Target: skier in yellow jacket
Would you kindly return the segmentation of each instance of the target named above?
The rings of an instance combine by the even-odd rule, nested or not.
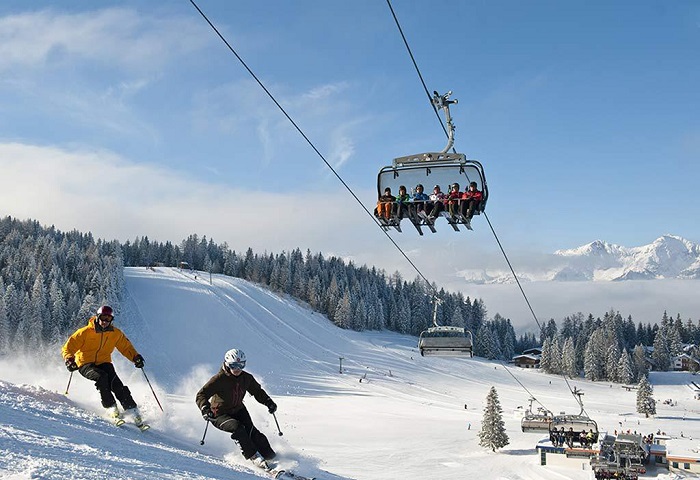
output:
[[[143,368],[144,360],[121,330],[113,326],[114,315],[112,307],[104,305],[99,308],[96,315],[88,319],[88,325],[79,329],[71,335],[62,348],[62,355],[68,370],[72,372],[77,370],[84,377],[95,382],[96,387],[100,394],[102,406],[107,409],[107,413],[120,425],[123,421],[115,400],[116,396],[126,413],[130,414],[137,425],[142,423],[140,413],[128,387],[124,385],[118,376],[112,363],[111,355],[115,347],[125,357],[134,363],[136,368]]]

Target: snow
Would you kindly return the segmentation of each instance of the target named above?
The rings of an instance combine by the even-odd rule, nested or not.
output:
[[[542,281],[581,281],[592,280],[598,282],[644,279],[700,279],[700,246],[678,236],[666,234],[647,245],[636,247],[625,247],[598,240],[576,248],[555,251],[545,266],[519,268],[518,279],[531,282]],[[469,283],[488,284],[506,284],[514,282],[511,271],[501,269],[481,269],[462,270],[458,272],[459,276]]]
[[[462,479],[476,472],[483,479],[590,479],[591,471],[575,461],[571,466],[540,466],[535,446],[541,435],[520,433],[519,420],[531,393],[552,412],[578,413],[578,407],[563,378],[480,359],[421,357],[416,350],[417,338],[388,332],[351,332],[338,329],[324,317],[305,306],[239,279],[213,275],[210,286],[208,273],[161,269],[127,268],[125,301],[116,321],[147,360],[145,371],[165,411],[161,412],[142,373],[114,352],[114,364],[153,428],[145,433],[128,424],[118,430],[103,418],[94,384],[74,374],[68,395],[64,395],[69,376],[62,364],[58,345],[46,355],[20,356],[0,361],[0,479],[254,479],[262,475],[247,464],[227,434],[209,427],[204,445],[200,445],[205,425],[193,401],[198,388],[219,368],[225,350],[235,347],[245,350],[248,358],[247,370],[254,374],[278,405],[277,417],[282,437],[267,410],[250,396],[245,401],[258,428],[265,433],[280,456],[280,464],[301,474],[326,479]],[[680,445],[697,448],[690,438],[700,438],[699,405],[689,384],[696,378],[686,373],[652,373],[658,416],[647,419],[635,414],[636,394],[617,385],[574,380],[568,383],[584,391],[585,409],[603,430],[632,429],[645,434],[661,430],[673,437],[685,436]],[[478,446],[478,434],[488,391],[492,385],[497,389],[510,444],[496,453]],[[660,469],[656,478],[671,479],[667,470]],[[674,406],[662,404],[663,399],[674,399]]]

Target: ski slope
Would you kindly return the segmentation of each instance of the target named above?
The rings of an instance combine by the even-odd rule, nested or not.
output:
[[[416,338],[389,332],[352,332],[338,329],[325,317],[294,301],[242,280],[196,272],[165,268],[126,268],[125,301],[116,321],[147,360],[145,371],[165,412],[161,412],[143,375],[115,352],[113,359],[119,373],[133,393],[152,429],[143,433],[130,425],[118,430],[101,417],[100,401],[92,383],[75,374],[68,395],[63,395],[69,376],[60,359],[60,345],[45,355],[18,356],[0,361],[0,479],[94,479],[110,477],[124,479],[240,479],[261,478],[227,435],[210,427],[201,446],[205,425],[194,403],[195,393],[220,366],[225,350],[242,348],[248,356],[247,370],[254,374],[279,406],[277,414],[282,437],[267,409],[248,396],[246,403],[258,428],[265,433],[280,456],[281,465],[303,475],[326,479],[462,479],[466,477],[490,479],[589,479],[592,474],[580,465],[541,467],[534,447],[540,436],[520,433],[519,416],[531,393],[552,412],[578,413],[578,406],[563,378],[478,359],[421,357],[416,348]],[[603,430],[627,428],[646,434],[660,429],[673,436],[700,437],[698,402],[686,384],[697,377],[684,373],[652,374],[658,411],[657,418],[639,418],[635,412],[636,395],[615,385],[577,380],[568,383],[583,390],[585,409]],[[511,444],[495,453],[478,446],[478,435],[486,397],[491,385],[498,391]],[[665,398],[675,399],[677,406],[662,405]],[[663,469],[654,478],[672,478]]]

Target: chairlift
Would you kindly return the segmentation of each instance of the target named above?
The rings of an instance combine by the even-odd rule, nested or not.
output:
[[[554,417],[552,412],[539,406],[536,413],[532,411],[532,404],[535,399],[530,397],[529,402],[530,405],[528,411],[521,420],[521,430],[525,433],[537,433],[548,432],[550,424]]]
[[[473,357],[473,338],[471,332],[461,327],[449,326],[439,326],[437,323],[437,307],[440,302],[439,298],[435,298],[435,302],[433,316],[433,326],[422,332],[419,338],[418,346],[421,356],[438,356]]]
[[[405,186],[408,192],[413,197],[419,184],[424,186],[424,193],[430,194],[436,186],[440,186],[442,191],[448,194],[452,184],[460,185],[460,191],[464,191],[471,182],[475,182],[478,190],[482,193],[482,198],[472,214],[478,215],[485,210],[488,197],[488,189],[483,167],[479,161],[467,159],[463,153],[448,153],[454,142],[454,128],[448,106],[458,101],[448,99],[452,92],[441,95],[434,91],[433,104],[444,111],[447,119],[448,143],[441,152],[427,152],[395,158],[391,165],[383,167],[379,172],[377,179],[377,198],[382,196],[386,188],[390,188],[393,195],[397,194],[400,186]],[[434,222],[417,214],[419,203],[428,203],[411,201],[412,211],[407,216],[419,233],[423,235],[422,227],[427,227],[435,234]],[[400,232],[401,213],[397,211],[399,205],[393,204],[394,210],[391,219],[378,218],[384,231],[393,228]],[[468,221],[460,215],[450,215],[445,210],[440,215],[445,217],[450,225],[455,231],[459,231],[458,224],[471,229]]]
[[[578,415],[569,415],[563,414],[554,416],[549,426],[550,438],[552,438],[557,434],[561,435],[562,431],[566,434],[572,431],[576,434],[571,439],[571,444],[576,445],[583,446],[579,436],[580,431],[593,432],[592,444],[597,442],[599,433],[597,423],[587,415],[584,415],[583,403],[581,399],[583,393],[575,387],[572,393],[576,396],[581,409]]]

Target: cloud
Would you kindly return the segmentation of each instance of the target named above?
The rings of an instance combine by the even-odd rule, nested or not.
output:
[[[83,61],[112,68],[125,68],[136,71],[155,71],[180,54],[200,49],[209,37],[202,34],[202,25],[194,19],[173,17],[159,18],[129,9],[111,8],[86,12],[68,14],[45,10],[8,15],[0,19],[0,71],[11,71],[18,68],[42,69],[51,66],[55,67],[64,66]]]
[[[612,309],[619,312],[626,319],[629,314],[635,323],[654,324],[659,322],[665,310],[674,317],[679,313],[684,321],[689,317],[697,321],[696,313],[700,307],[700,299],[696,294],[699,280],[640,280],[619,282],[533,282],[523,284],[523,288],[541,326],[553,317],[561,326],[561,320],[566,316],[581,312],[585,315],[591,313],[596,317],[602,317],[604,313]],[[453,282],[446,282],[450,289],[460,288],[466,294],[483,299],[490,317],[497,313],[511,320],[516,330],[527,329],[537,331],[536,323],[517,285],[466,285]]]
[[[145,164],[135,164],[109,151],[78,149],[71,150],[14,143],[0,144],[0,165],[4,187],[0,192],[1,213],[21,219],[31,218],[64,230],[90,231],[99,238],[125,240],[147,235],[153,240],[178,242],[191,233],[206,235],[220,243],[227,242],[232,249],[254,248],[257,252],[290,250],[294,248],[309,248],[313,251],[327,251],[327,245],[334,245],[340,253],[354,248],[372,250],[378,234],[362,210],[348,203],[346,192],[316,194],[312,192],[281,194],[265,190],[265,185],[251,188],[193,181],[183,173]]]
[[[308,155],[309,150],[293,126],[254,80],[246,79],[203,90],[195,94],[195,106],[192,121],[199,132],[211,131],[231,135],[242,135],[254,125],[263,161],[269,166],[281,153],[286,161],[289,157],[290,148],[303,148],[302,154]],[[371,117],[356,114],[349,98],[348,84],[344,82],[322,85],[300,93],[291,92],[289,87],[283,84],[269,83],[266,87],[304,133],[334,168],[340,168],[352,158],[356,151],[354,138],[361,134],[363,126],[371,121]],[[339,94],[338,99],[332,94]]]

